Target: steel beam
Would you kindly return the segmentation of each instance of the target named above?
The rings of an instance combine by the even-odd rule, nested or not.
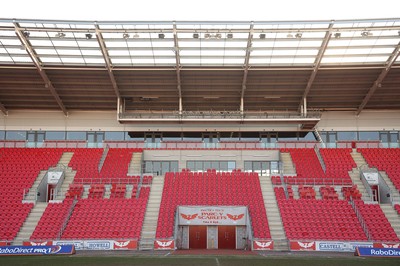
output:
[[[98,25],[96,23],[95,28],[95,30],[97,38],[97,40],[101,48],[101,50],[104,60],[106,64],[107,71],[115,93],[117,98],[121,97],[120,96],[119,88],[117,83],[113,72],[113,68],[112,63],[110,58],[101,32]]]
[[[179,113],[181,114],[183,110],[182,96],[181,77],[180,73],[181,69],[180,58],[180,53],[178,40],[176,24],[174,22],[173,26],[174,46],[175,55],[176,63],[176,70],[177,82],[177,86],[179,98]]]
[[[66,117],[68,114],[67,110],[64,105],[57,92],[46,73],[42,66],[42,64],[32,47],[26,36],[24,34],[18,23],[14,23],[15,32],[17,35],[22,44],[25,48],[33,62],[37,70],[45,84],[45,87],[48,88],[55,99],[57,103],[63,112]]]
[[[391,54],[385,64],[385,68],[383,69],[382,70],[378,77],[370,88],[368,92],[359,106],[356,112],[357,117],[358,116],[367,104],[370,99],[377,89],[382,86],[382,83],[386,77],[388,73],[399,56],[400,52],[400,42],[399,42],[396,47]]]
[[[2,103],[0,101],[0,110],[4,115],[8,115],[8,111]]]

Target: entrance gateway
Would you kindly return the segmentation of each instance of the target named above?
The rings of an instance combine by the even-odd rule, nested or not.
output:
[[[179,206],[177,212],[178,219],[177,220],[178,231],[177,238],[177,243],[181,243],[176,248],[183,249],[245,249],[247,245],[247,240],[250,239],[251,227],[247,207],[241,206]]]

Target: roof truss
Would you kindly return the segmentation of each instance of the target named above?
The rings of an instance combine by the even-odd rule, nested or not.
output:
[[[56,90],[52,83],[48,77],[45,70],[42,67],[41,63],[39,59],[35,53],[30,43],[26,38],[18,24],[19,23],[14,23],[16,33],[21,42],[24,46],[32,60],[38,72],[43,80],[45,84],[45,87],[48,88],[55,99],[57,103],[63,112],[66,117],[68,114],[67,110],[65,107]]]
[[[249,68],[249,62],[252,44],[253,34],[254,25],[253,22],[250,26],[250,28],[247,42],[245,59],[243,69],[244,67],[244,70],[242,82],[241,101],[240,106],[240,110],[243,114],[244,108],[244,96],[247,85],[247,79]]]

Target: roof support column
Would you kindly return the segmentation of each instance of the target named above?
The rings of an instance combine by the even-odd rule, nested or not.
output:
[[[249,68],[249,60],[251,51],[253,34],[254,22],[251,22],[249,32],[247,43],[245,58],[244,65],[243,64],[244,72],[242,82],[241,98],[240,105],[240,112],[243,116],[244,110],[244,97],[245,91],[247,88],[247,79]]]
[[[176,23],[174,20],[173,25],[173,31],[174,43],[174,47],[176,63],[176,71],[177,81],[177,85],[179,100],[179,114],[182,115],[183,110],[182,97],[181,78],[180,72],[181,70],[180,57],[180,53],[178,39],[177,32]]]
[[[6,116],[8,115],[8,112],[4,105],[0,102],[0,109],[2,113]]]

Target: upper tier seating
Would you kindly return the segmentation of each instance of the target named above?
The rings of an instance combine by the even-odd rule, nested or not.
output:
[[[50,167],[56,166],[62,155],[62,150],[58,149],[51,149],[43,148],[39,149],[23,148],[0,148],[0,211],[0,239],[9,241],[14,239],[31,210],[34,204],[29,203],[22,204],[24,189],[26,193],[32,186],[41,170],[46,170]]]
[[[234,171],[231,173],[216,173],[213,171],[202,173],[196,173],[184,171],[179,173],[166,173],[165,178],[164,187],[160,209],[156,234],[156,238],[167,238],[173,236],[174,220],[177,206],[182,205],[190,205],[194,206],[199,205],[234,206],[248,206],[255,238],[270,238],[267,216],[257,173],[245,173],[238,171]]]
[[[400,148],[368,148],[370,149],[363,148],[359,148],[358,151],[361,152],[369,166],[372,167],[376,167],[380,171],[385,171],[392,182],[396,188],[396,189],[400,191]]]
[[[109,198],[111,199],[96,198],[80,199],[77,203],[65,229],[62,235],[61,239],[139,239],[143,223],[147,202],[149,196],[150,188],[142,186],[139,198],[133,198],[129,199],[121,198]]]
[[[326,167],[326,171],[325,173],[314,149],[310,148],[302,148],[298,149],[281,149],[281,152],[290,152],[294,164],[296,168],[297,176],[285,176],[284,179],[288,184],[318,184],[341,185],[351,185],[352,183],[351,179],[348,173],[356,165],[350,154],[351,149],[320,149],[320,152]],[[276,176],[273,179],[274,184],[280,184],[280,182]]]
[[[277,196],[278,204],[287,238],[290,240],[340,240],[346,241],[353,240],[361,241],[368,240],[351,205],[347,201],[341,200],[329,200],[301,199],[297,200],[293,199],[287,199]]]

